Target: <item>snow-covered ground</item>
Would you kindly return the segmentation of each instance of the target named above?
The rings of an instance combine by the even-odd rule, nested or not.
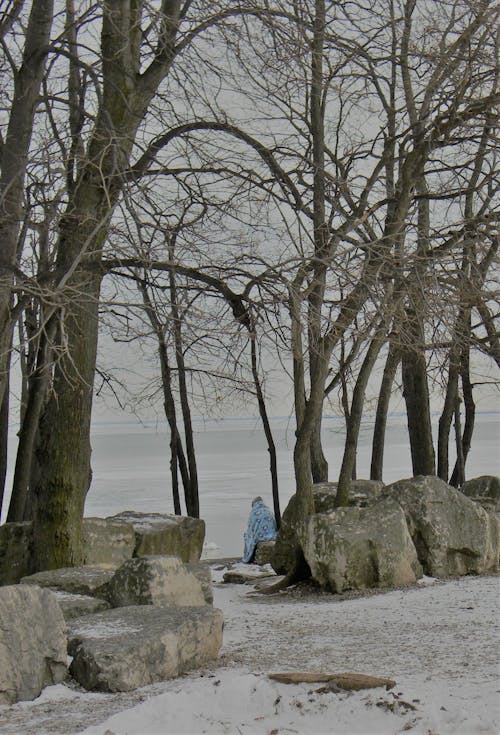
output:
[[[372,735],[410,732],[415,735],[496,735],[500,730],[498,671],[499,632],[497,614],[500,587],[498,577],[467,577],[442,583],[429,580],[416,588],[348,599],[322,593],[293,591],[270,596],[255,594],[250,586],[215,584],[215,603],[225,615],[224,644],[219,660],[210,668],[128,694],[112,695],[86,693],[61,685],[47,689],[37,701],[0,708],[0,734],[7,735],[41,735],[48,733],[99,735],[195,735],[199,733],[247,735],[322,735]],[[374,689],[355,693],[326,691],[322,684],[281,684],[270,680],[267,673],[280,671],[353,672],[393,678],[397,684],[392,690]],[[221,569],[214,576],[221,579]]]

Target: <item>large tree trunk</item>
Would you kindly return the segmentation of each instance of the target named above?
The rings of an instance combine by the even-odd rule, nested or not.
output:
[[[55,367],[52,393],[41,419],[36,456],[36,471],[33,491],[34,513],[34,563],[37,569],[76,565],[83,561],[81,530],[85,498],[90,484],[90,424],[98,331],[98,315],[101,275],[99,271],[103,247],[124,180],[137,130],[159,85],[168,73],[174,57],[180,2],[176,0],[163,6],[157,52],[149,66],[141,73],[141,3],[108,0],[103,6],[101,43],[103,75],[102,99],[92,136],[61,226],[56,262],[57,270],[64,274],[58,285],[59,294],[66,299],[64,314],[64,353]]]
[[[425,354],[423,350],[423,334],[415,313],[408,309],[408,332],[407,336],[410,340],[410,345],[406,345],[402,350],[402,371],[403,393],[406,405],[408,428],[411,452],[413,475],[435,475],[435,459],[433,442],[429,395]]]
[[[34,486],[32,492],[33,510],[34,566],[39,570],[83,564],[82,523],[85,499],[91,481],[90,456],[90,423],[97,342],[100,277],[79,273],[71,282],[79,297],[67,308],[65,326],[67,338],[67,352],[56,366],[52,392],[41,418],[35,457]]]

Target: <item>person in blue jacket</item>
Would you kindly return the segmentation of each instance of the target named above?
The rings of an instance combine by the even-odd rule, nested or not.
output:
[[[241,560],[246,563],[251,563],[254,556],[257,543],[275,538],[277,534],[277,528],[275,518],[271,510],[265,505],[261,496],[256,496],[252,502],[252,507],[248,522],[247,529],[244,534],[244,554]]]

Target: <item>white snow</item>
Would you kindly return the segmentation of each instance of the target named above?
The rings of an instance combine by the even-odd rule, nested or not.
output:
[[[47,704],[53,696],[52,718],[63,712],[65,688],[74,717],[87,705],[86,735],[196,735],[200,734],[263,735],[393,735],[409,732],[415,735],[496,735],[500,730],[500,715],[497,690],[499,630],[497,612],[500,591],[498,577],[465,577],[445,582],[427,579],[423,586],[349,599],[322,593],[300,596],[298,591],[269,596],[254,594],[248,585],[215,584],[215,605],[225,612],[224,645],[218,661],[200,671],[144,689],[123,698],[121,707],[143,701],[106,719],[105,702],[109,702],[108,712],[117,712],[116,695],[79,694],[61,685],[47,688],[40,699],[28,704],[0,708],[0,732],[10,713],[15,729],[6,728],[5,733],[62,733],[69,735],[77,731],[66,718],[66,730],[48,726],[45,718],[36,729],[37,702],[43,701],[47,718]],[[322,684],[282,684],[268,679],[268,673],[281,671],[354,672],[393,678],[397,685],[390,691],[375,689],[354,693],[322,691]],[[30,728],[22,722],[31,708]]]

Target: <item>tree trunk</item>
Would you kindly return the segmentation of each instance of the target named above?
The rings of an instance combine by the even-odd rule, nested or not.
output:
[[[123,0],[108,0],[103,5],[101,44],[103,78],[101,103],[85,157],[81,164],[73,192],[60,226],[56,265],[57,271],[64,274],[58,285],[59,296],[66,296],[64,327],[64,353],[55,367],[53,390],[40,422],[33,497],[34,505],[34,562],[37,569],[81,565],[83,558],[81,530],[85,498],[90,484],[90,424],[97,344],[102,251],[114,210],[118,201],[138,128],[159,85],[168,74],[176,51],[174,42],[177,34],[180,6],[179,0],[162,5],[161,31],[155,55],[148,67],[141,71],[141,3],[128,2],[125,9]]]
[[[83,564],[82,523],[85,499],[91,481],[90,456],[90,425],[97,342],[100,278],[78,273],[71,283],[79,296],[67,307],[65,325],[67,340],[67,352],[56,365],[52,392],[41,418],[35,455],[34,486],[32,490],[34,559],[35,569],[39,570],[79,565]]]
[[[257,398],[259,413],[266,438],[269,456],[273,503],[274,513],[277,526],[279,530],[281,523],[281,518],[278,481],[276,449],[268,416],[264,397],[258,372],[256,345],[256,336],[253,324],[250,331],[251,359],[252,372]]]
[[[8,457],[8,442],[9,420],[9,400],[10,396],[9,385],[9,379],[7,376],[6,389],[3,398],[0,404],[0,517],[2,512],[5,489]]]
[[[379,336],[372,339],[361,367],[354,387],[349,418],[347,428],[343,459],[339,478],[335,503],[336,507],[348,506],[350,485],[355,466],[359,433],[363,412],[363,408],[367,384],[385,338]]]
[[[384,369],[377,405],[373,434],[370,479],[382,481],[383,477],[383,467],[386,429],[387,423],[387,419],[392,389],[397,370],[401,360],[401,356],[398,350],[391,342]]]
[[[471,444],[475,421],[475,414],[476,408],[473,396],[473,386],[470,377],[470,368],[469,345],[465,345],[462,354],[461,367],[460,371],[462,384],[462,391],[465,410],[465,423],[462,438],[462,455],[463,459],[459,463],[458,457],[450,480],[450,484],[455,487],[459,487],[462,473],[463,477],[462,483],[465,479],[465,467]],[[468,317],[470,329],[470,312]],[[460,464],[463,463],[463,471]]]
[[[435,475],[435,459],[433,443],[427,374],[425,355],[420,345],[423,345],[423,335],[415,314],[409,311],[409,332],[408,337],[412,338],[410,344],[413,346],[405,346],[402,351],[402,371],[403,393],[405,399],[412,460],[413,475]]]
[[[459,348],[455,342],[450,351],[447,386],[443,408],[439,421],[438,444],[438,466],[437,475],[447,483],[449,478],[449,442],[451,426],[455,410],[455,407],[458,396],[458,389],[459,367],[458,363],[459,355]]]
[[[311,446],[310,450],[311,456],[311,467],[313,483],[328,482],[328,463],[324,455],[322,447],[321,431],[322,427],[322,412],[314,427],[311,438]]]
[[[25,520],[31,520],[32,505],[27,503],[30,486],[33,455],[40,417],[47,394],[51,376],[51,344],[55,336],[56,324],[55,320],[48,325],[46,332],[41,335],[38,351],[36,367],[32,374],[28,376],[28,386],[27,401],[23,414],[16,459],[12,492],[7,520],[11,522]]]
[[[2,250],[0,277],[2,284],[0,291],[0,404],[6,391],[8,372],[7,368],[12,328],[10,315],[11,293],[14,276],[13,265],[17,262],[18,236],[22,213],[24,197],[24,182],[36,106],[38,102],[41,84],[45,69],[45,61],[48,50],[53,17],[53,0],[40,0],[32,3],[26,31],[25,42],[21,66],[14,74],[14,90],[6,136],[2,146],[2,156],[0,182],[0,198],[2,205],[0,220],[0,239]]]
[[[462,441],[460,406],[460,400],[458,394],[457,394],[455,402],[454,414],[455,445],[457,454],[456,467],[457,471],[456,476],[456,487],[461,487],[465,480],[465,460]]]
[[[199,494],[197,468],[194,440],[186,377],[186,368],[184,359],[182,329],[177,299],[177,291],[175,279],[175,273],[172,268],[169,272],[170,290],[170,302],[172,313],[175,352],[178,374],[179,394],[183,421],[189,480],[187,486],[185,484],[185,499],[188,516],[199,518]],[[169,248],[169,257],[173,262],[174,254],[172,244]]]

